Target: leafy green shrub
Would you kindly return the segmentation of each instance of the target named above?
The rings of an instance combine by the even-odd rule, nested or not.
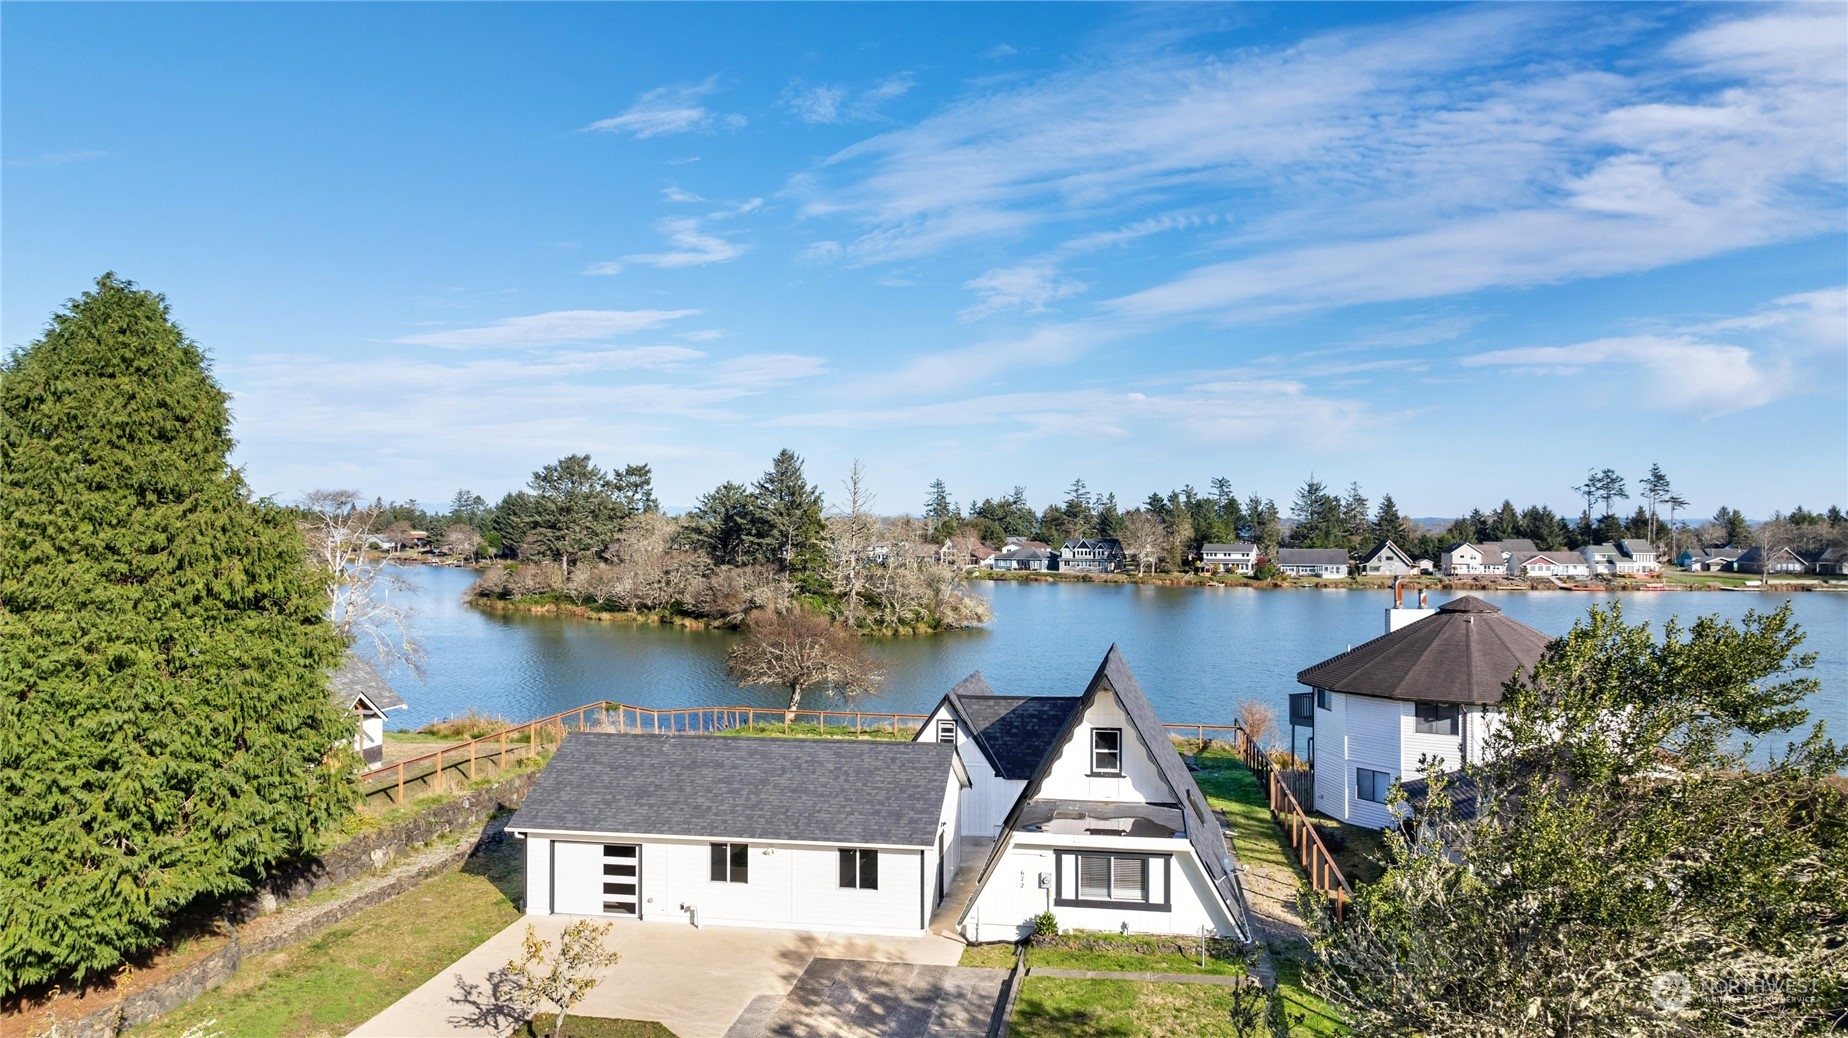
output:
[[[1048,910],[1034,917],[1032,935],[1037,938],[1056,937],[1061,930],[1055,915]]]

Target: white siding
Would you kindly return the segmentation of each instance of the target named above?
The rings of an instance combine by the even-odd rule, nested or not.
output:
[[[381,745],[383,740],[383,716],[367,716],[360,719],[356,748],[360,750]]]
[[[641,842],[641,918],[647,922],[687,924],[695,907],[701,925],[728,925],[900,935],[918,934],[923,928],[926,888],[926,851],[879,849],[879,888],[873,891],[839,886],[839,847],[752,843],[747,883],[714,882],[711,878],[709,841],[610,838],[607,843]],[[530,914],[601,914],[602,841],[528,838],[527,903]]]
[[[1094,837],[1065,839],[1016,836],[968,914],[963,933],[973,942],[1014,941],[1029,934],[1034,916],[1046,911],[1054,912],[1061,928],[1117,932],[1127,925],[1130,932],[1161,934],[1193,934],[1205,925],[1209,933],[1230,934],[1236,932],[1186,840],[1100,840]],[[1149,871],[1152,899],[1169,901],[1168,910],[1093,907],[1055,904],[1055,894],[1062,881],[1068,890],[1076,877],[1054,875],[1056,861],[1062,861],[1069,873],[1076,860],[1057,851],[1104,852],[1113,850],[1154,855]],[[1051,876],[1052,887],[1039,887],[1041,873]]]
[[[1058,750],[1038,791],[1038,798],[1156,803],[1174,803],[1179,792],[1170,790],[1158,771],[1148,751],[1129,724],[1115,696],[1107,689],[1100,689],[1089,710],[1076,727],[1068,742]],[[1096,728],[1115,728],[1122,732],[1122,776],[1091,776],[1092,731]]]
[[[955,722],[957,731],[957,754],[969,776],[971,785],[962,791],[956,810],[960,834],[996,838],[1002,824],[1026,784],[1025,780],[1009,780],[1001,778],[969,734],[967,727],[955,718],[947,703],[941,703],[925,722],[915,741],[937,741],[937,724],[945,719]]]
[[[1403,709],[1400,720],[1400,744],[1402,748],[1397,769],[1404,782],[1423,777],[1427,770],[1419,766],[1421,755],[1442,759],[1442,770],[1454,770],[1460,766],[1462,758],[1461,740],[1460,735],[1419,734],[1416,730],[1416,711],[1413,704],[1399,704]],[[1459,734],[1466,722],[1459,718]]]
[[[1347,820],[1349,815],[1347,798],[1350,794],[1351,778],[1346,771],[1346,698],[1343,694],[1329,692],[1331,710],[1316,709],[1313,750],[1315,803],[1313,808],[1338,819]]]
[[[1408,723],[1411,704],[1372,697],[1336,693],[1346,700],[1345,749],[1345,765],[1342,777],[1347,813],[1340,816],[1343,821],[1375,828],[1384,827],[1394,822],[1385,804],[1359,799],[1357,794],[1355,769],[1363,767],[1387,773],[1389,780],[1401,774],[1401,725]],[[1318,752],[1324,749],[1318,742]]]

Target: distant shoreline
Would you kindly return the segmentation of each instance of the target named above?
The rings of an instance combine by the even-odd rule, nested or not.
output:
[[[1669,593],[1688,591],[1732,591],[1765,592],[1827,591],[1848,592],[1848,579],[1805,578],[1774,582],[1768,586],[1733,575],[1730,580],[1702,579],[1677,572],[1652,581],[1626,579],[1607,584],[1560,587],[1548,583],[1520,580],[1474,580],[1430,575],[1404,578],[1401,587],[1409,594],[1419,590],[1452,592]],[[1016,572],[977,570],[969,573],[969,580],[985,580],[997,583],[1044,583],[1113,584],[1176,587],[1249,589],[1254,590],[1392,590],[1393,577],[1374,576],[1321,580],[1309,578],[1261,581],[1238,575],[1215,576],[1168,574],[1092,574],[1045,572]]]

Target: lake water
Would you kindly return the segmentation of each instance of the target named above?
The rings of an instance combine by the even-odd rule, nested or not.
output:
[[[804,707],[924,713],[959,679],[978,669],[1002,694],[1078,694],[1113,641],[1119,646],[1165,722],[1230,723],[1238,701],[1255,696],[1272,704],[1283,721],[1296,671],[1383,633],[1390,592],[1336,589],[1270,590],[976,581],[971,588],[991,601],[995,619],[983,629],[926,637],[875,640],[871,646],[890,666],[883,692],[850,703],[824,692],[807,693]],[[472,709],[520,722],[604,699],[657,708],[721,705],[782,706],[787,697],[769,688],[739,689],[726,678],[724,655],[737,634],[543,616],[483,613],[463,601],[474,571],[413,565],[402,572],[415,587],[412,629],[428,654],[423,677],[392,670],[386,676],[411,706],[388,721],[393,729],[407,729]],[[1516,619],[1549,634],[1564,634],[1591,604],[1621,598],[1627,619],[1652,622],[1710,614],[1736,619],[1750,609],[1773,609],[1784,596],[1731,592],[1527,593],[1478,593]],[[1811,708],[1839,742],[1848,732],[1848,593],[1790,594],[1823,687]],[[1434,592],[1432,606],[1453,596]]]

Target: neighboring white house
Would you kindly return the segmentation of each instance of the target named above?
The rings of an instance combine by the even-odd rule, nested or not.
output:
[[[1544,552],[1516,552],[1507,564],[1509,572],[1513,575],[1527,577],[1546,577],[1587,576],[1591,573],[1590,565],[1578,554],[1570,551],[1548,551]]]
[[[1315,809],[1345,822],[1377,828],[1394,823],[1385,802],[1393,781],[1423,778],[1420,757],[1440,758],[1446,770],[1481,758],[1489,736],[1498,724],[1503,686],[1518,670],[1534,666],[1551,637],[1502,615],[1498,608],[1472,596],[1459,597],[1433,611],[1388,609],[1388,634],[1298,672],[1297,681],[1314,689],[1313,754]]]
[[[1035,915],[1051,911],[1062,928],[1164,934],[1213,933],[1247,942],[1251,937],[1227,838],[1118,650],[1113,645],[1004,821],[1001,835],[982,870],[974,897],[957,922],[965,938],[976,942],[1018,940],[1031,932]]]
[[[332,695],[340,707],[353,713],[357,722],[353,746],[367,764],[376,767],[383,762],[383,725],[387,711],[407,709],[408,704],[396,693],[371,664],[350,652],[331,676]]]
[[[1277,553],[1276,565],[1284,574],[1322,579],[1340,579],[1349,576],[1350,562],[1346,552],[1341,549],[1280,548]]]
[[[1012,808],[1081,701],[1075,696],[1001,696],[994,694],[979,671],[956,685],[932,710],[913,740],[953,744],[972,782],[963,792],[959,810],[961,835],[995,840]]]
[[[526,841],[526,912],[614,917],[657,923],[709,924],[891,935],[921,935],[958,864],[957,808],[969,780],[951,746],[929,743],[575,732],[567,737],[506,829]]]
[[[1477,575],[1485,572],[1485,559],[1482,551],[1474,545],[1467,542],[1460,542],[1444,550],[1440,557],[1441,572],[1445,575]]]
[[[1619,541],[1617,545],[1622,555],[1617,564],[1617,572],[1621,574],[1636,575],[1645,575],[1659,572],[1661,567],[1657,561],[1657,553],[1655,545],[1646,539],[1628,538]]]
[[[1380,542],[1359,561],[1358,566],[1361,573],[1369,575],[1401,576],[1419,572],[1418,564],[1406,553],[1389,540],[1384,540]]]
[[[1235,572],[1245,574],[1251,574],[1256,565],[1257,545],[1246,542],[1231,543],[1206,543],[1202,545],[1200,559],[1201,567],[1212,572]]]
[[[1057,570],[1059,561],[1059,553],[1043,543],[1010,536],[1000,552],[989,557],[982,565],[998,570],[1041,571]]]

